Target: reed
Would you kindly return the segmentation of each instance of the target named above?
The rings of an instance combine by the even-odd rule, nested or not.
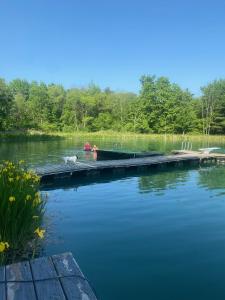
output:
[[[51,131],[46,132],[35,130],[29,130],[25,131],[18,131],[0,132],[0,141],[19,140],[25,140],[38,141],[54,139],[79,138],[87,139],[91,138],[108,139],[117,139],[127,140],[131,139],[150,140],[156,140],[172,141],[174,142],[179,141],[188,140],[192,142],[197,142],[206,145],[212,143],[225,143],[225,135],[205,135],[192,133],[183,135],[175,134],[144,134],[129,132],[118,132],[109,130],[105,131],[92,132],[78,131],[73,132]]]

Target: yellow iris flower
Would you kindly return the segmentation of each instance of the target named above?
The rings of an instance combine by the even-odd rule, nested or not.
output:
[[[39,227],[33,232],[37,234],[39,238],[43,239],[44,237],[45,230],[44,229],[40,229]]]
[[[27,202],[28,201],[32,199],[31,195],[27,195],[26,198]]]
[[[17,201],[16,200],[14,196],[10,196],[9,199],[10,203],[11,202]]]
[[[9,244],[6,242],[0,242],[0,253],[3,252],[9,248]]]

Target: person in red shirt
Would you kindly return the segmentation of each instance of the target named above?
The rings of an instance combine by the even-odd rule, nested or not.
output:
[[[86,142],[84,146],[84,151],[91,151],[92,148],[89,142]]]

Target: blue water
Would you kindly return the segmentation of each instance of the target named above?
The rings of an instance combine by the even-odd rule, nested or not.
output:
[[[105,174],[100,177],[86,177],[74,180],[60,181],[48,186],[42,186],[43,194],[47,191],[49,195],[46,210],[47,241],[45,247],[45,254],[54,254],[68,251],[72,251],[81,268],[92,284],[100,300],[137,300],[141,299],[152,300],[219,300],[225,299],[225,166],[211,166],[192,169],[173,169],[154,171],[150,170],[144,173]],[[86,138],[75,138],[37,141],[16,141],[0,143],[0,159],[10,159],[14,160],[25,159],[30,167],[63,162],[61,157],[77,154],[82,159],[93,159],[82,156],[82,148]],[[160,137],[135,139],[126,138],[117,140],[103,137],[97,141],[94,137],[89,142],[97,144],[99,148],[135,151],[156,151],[169,152],[173,149],[180,149],[182,143]],[[225,148],[224,140],[219,143],[193,142],[193,149],[216,146]]]
[[[48,198],[47,211],[49,227],[49,237],[45,252],[49,254],[72,251],[83,271],[94,287],[99,298],[105,300],[169,299],[178,300],[224,299],[225,293],[225,166],[212,166],[203,168],[169,170],[122,175],[118,175],[61,182],[61,186],[43,187],[43,191],[48,190]]]

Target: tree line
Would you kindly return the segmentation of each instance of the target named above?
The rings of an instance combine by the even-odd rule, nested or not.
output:
[[[202,94],[200,97],[196,98],[188,91],[173,83],[167,77],[146,76],[142,76],[140,80],[141,88],[138,95],[130,92],[117,92],[113,91],[109,88],[102,90],[97,86],[92,84],[85,88],[77,88],[65,89],[62,85],[54,84],[46,84],[42,82],[29,82],[25,80],[17,79],[7,82],[0,78],[0,131],[35,129],[46,131],[63,131],[67,132],[82,131],[98,131],[103,130],[126,131],[141,133],[182,133],[225,134],[225,80],[216,80],[201,88]]]

